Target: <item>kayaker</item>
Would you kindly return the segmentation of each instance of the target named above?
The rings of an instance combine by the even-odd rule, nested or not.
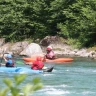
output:
[[[14,61],[11,54],[7,54],[6,58],[4,55],[3,59],[5,60],[6,64],[5,66],[8,67],[14,67]]]
[[[36,70],[42,70],[43,66],[44,68],[44,63],[42,61],[42,57],[38,56],[37,55],[36,62],[35,60],[32,64],[31,69]]]
[[[48,46],[46,50],[47,51],[46,56],[45,54],[46,59],[52,59],[50,60],[55,59],[55,56],[54,51],[53,51],[51,46]]]

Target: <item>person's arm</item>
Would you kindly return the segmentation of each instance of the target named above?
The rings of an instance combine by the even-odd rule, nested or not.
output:
[[[45,62],[46,60],[46,54],[43,58],[42,56],[42,62]]]
[[[7,61],[7,60],[4,56],[3,58],[6,63]]]

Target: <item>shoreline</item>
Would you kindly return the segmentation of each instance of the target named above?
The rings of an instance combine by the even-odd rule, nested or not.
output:
[[[78,49],[73,49],[72,46],[71,46],[67,44],[61,43],[60,41],[60,44],[58,40],[58,42],[54,40],[54,42],[49,44],[49,45],[45,46],[39,45],[41,44],[34,43],[30,43],[27,41],[17,42],[13,43],[9,42],[5,43],[6,42],[1,39],[0,42],[1,40],[0,47],[0,55],[1,59],[2,57],[5,53],[9,53],[15,56],[16,55],[22,56],[26,56],[30,57],[38,55],[44,55],[44,54],[46,51],[46,47],[50,45],[50,46],[52,46],[54,53],[59,57],[66,57],[64,56],[71,57],[80,57],[89,58],[96,59],[96,48],[94,47],[95,48],[90,48],[90,50],[86,48]]]

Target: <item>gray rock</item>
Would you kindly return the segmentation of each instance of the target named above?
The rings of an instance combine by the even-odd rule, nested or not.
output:
[[[39,55],[43,55],[42,49],[41,49],[40,45],[39,45],[35,43],[32,43],[28,45],[20,54],[21,55],[29,56],[30,57]]]
[[[47,46],[51,44],[62,44],[64,40],[60,40],[62,39],[58,36],[46,36],[45,38],[40,41],[40,45],[45,46]]]
[[[12,45],[10,49],[10,51],[11,51],[15,54],[20,54],[20,52],[21,52],[27,47],[29,43],[26,41],[22,41],[24,42],[17,42]]]

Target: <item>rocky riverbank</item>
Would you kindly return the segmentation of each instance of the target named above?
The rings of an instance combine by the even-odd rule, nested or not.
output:
[[[47,46],[50,45],[52,46],[54,51],[57,56],[63,56],[61,57],[65,56],[72,57],[72,56],[79,57],[83,57],[92,58],[96,59],[96,48],[92,48],[95,50],[91,50],[86,48],[78,49],[74,49],[69,45],[64,42],[62,42],[60,38],[55,36],[47,36],[42,40],[41,40],[39,44],[35,43],[31,42],[33,43],[29,43],[29,41],[24,41],[20,42],[12,43],[9,42],[5,43],[5,39],[3,38],[0,39],[0,55],[2,58],[2,54],[6,53],[10,53],[14,55],[19,55],[28,56],[30,57],[36,55],[43,55],[45,52]]]

